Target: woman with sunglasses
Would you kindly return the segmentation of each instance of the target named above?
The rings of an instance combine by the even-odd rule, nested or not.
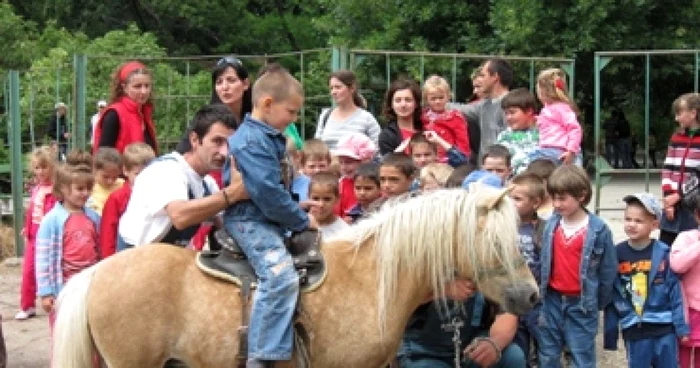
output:
[[[152,118],[153,108],[151,97],[153,79],[151,71],[143,64],[137,61],[129,61],[118,68],[113,75],[110,90],[110,103],[98,121],[95,129],[93,145],[93,154],[101,147],[115,147],[121,154],[130,143],[143,142],[151,146],[157,155],[158,149],[156,138],[155,125]]]

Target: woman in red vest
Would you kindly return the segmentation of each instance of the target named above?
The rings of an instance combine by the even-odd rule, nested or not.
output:
[[[114,147],[122,154],[127,145],[136,142],[143,142],[151,146],[158,155],[155,128],[152,118],[153,106],[151,99],[152,83],[152,73],[141,63],[137,61],[130,61],[120,66],[113,75],[110,89],[111,93],[110,104],[104,111],[100,117],[95,130],[93,146],[95,152],[101,147]]]

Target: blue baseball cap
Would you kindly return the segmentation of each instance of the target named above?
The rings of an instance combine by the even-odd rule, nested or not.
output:
[[[482,183],[491,187],[496,188],[503,188],[503,183],[502,179],[498,176],[488,171],[484,170],[475,170],[466,177],[462,183],[462,188],[469,189],[469,185],[473,183]]]
[[[623,201],[628,204],[633,201],[639,201],[650,214],[656,217],[657,220],[660,220],[662,216],[661,204],[660,203],[653,194],[647,193],[638,193],[636,194],[628,195],[623,198]]]

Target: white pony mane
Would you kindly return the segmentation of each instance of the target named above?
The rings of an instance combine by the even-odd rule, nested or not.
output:
[[[519,265],[514,257],[517,253],[517,231],[518,217],[515,207],[507,196],[496,202],[492,209],[487,208],[503,191],[480,185],[470,187],[470,192],[460,189],[441,190],[428,193],[403,201],[388,201],[377,213],[353,226],[345,233],[357,248],[370,238],[374,238],[374,250],[377,263],[378,279],[379,323],[384,330],[387,309],[397,293],[399,277],[413,281],[428,280],[437,297],[444,297],[444,285],[455,278],[455,270],[467,270],[468,274],[460,276],[470,277],[478,286],[482,278],[482,271],[497,268],[513,279]]]

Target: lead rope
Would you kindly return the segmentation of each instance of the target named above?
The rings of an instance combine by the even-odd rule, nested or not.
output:
[[[454,358],[455,368],[461,368],[461,358],[462,354],[461,349],[461,328],[464,324],[460,317],[454,317],[451,322],[450,325],[453,330],[453,338],[452,338],[454,349],[454,354],[455,354]]]
[[[241,298],[241,324],[238,330],[239,336],[239,350],[237,356],[237,368],[245,368],[248,357],[248,327],[249,321],[248,310],[248,306],[251,290],[251,280],[247,277],[242,277],[241,280],[240,294]]]

